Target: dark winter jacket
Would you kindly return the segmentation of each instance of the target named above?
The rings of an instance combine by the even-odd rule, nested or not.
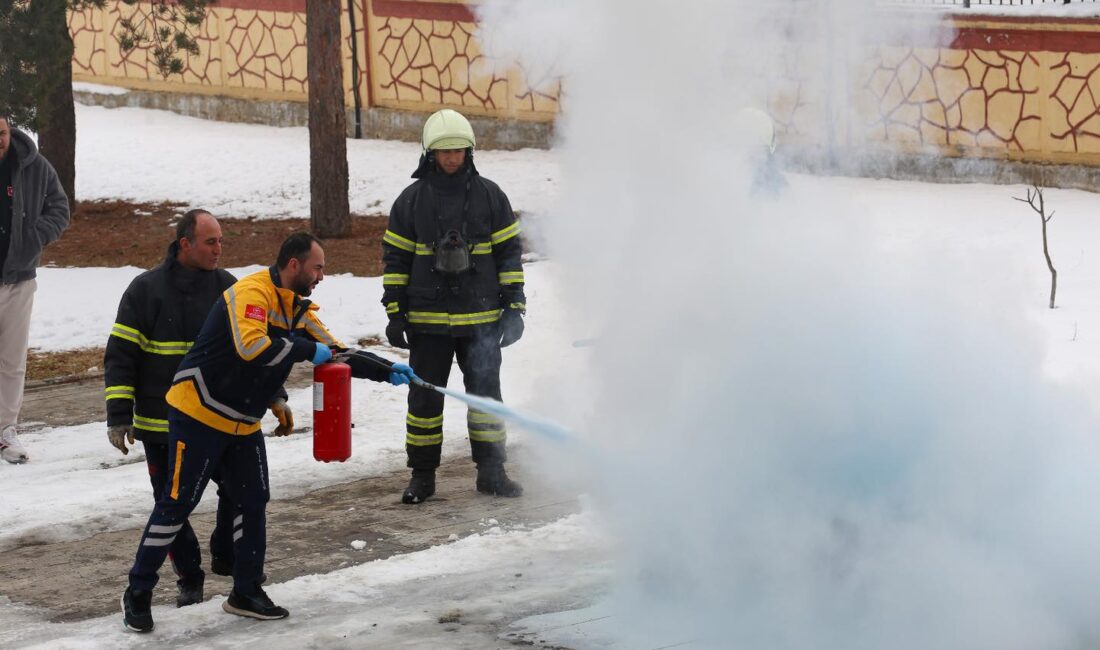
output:
[[[157,267],[136,277],[123,294],[107,345],[104,359],[108,426],[133,423],[136,438],[153,443],[166,443],[168,427],[165,397],[181,360],[193,344],[211,308],[223,292],[237,280],[226,270],[205,271],[188,269],[177,262],[178,243],[172,242],[164,261]]]
[[[0,283],[12,284],[34,278],[42,249],[48,244],[58,239],[68,225],[70,217],[68,202],[56,172],[47,160],[40,155],[32,139],[18,129],[11,129],[11,147],[15,152],[19,165],[13,170],[12,225],[10,242],[6,258],[0,271]]]
[[[210,427],[229,434],[246,435],[259,431],[261,418],[275,398],[282,393],[284,383],[294,363],[313,359],[317,342],[339,349],[346,349],[327,329],[315,314],[318,306],[281,286],[278,271],[272,267],[245,277],[227,289],[212,308],[193,346],[181,362],[166,399],[169,405]],[[384,382],[388,379],[390,363],[368,353],[361,352],[378,363],[352,367],[352,375]]]
[[[504,308],[525,309],[524,280],[521,260],[522,248],[519,224],[503,191],[493,182],[479,175],[471,163],[452,177],[421,164],[418,180],[403,191],[391,210],[388,229],[383,237],[384,291],[382,301],[391,317],[405,318],[413,331],[460,336],[472,335],[475,329],[495,326]],[[451,230],[461,233],[471,252],[472,268],[459,276],[447,276],[434,270],[437,244]]]

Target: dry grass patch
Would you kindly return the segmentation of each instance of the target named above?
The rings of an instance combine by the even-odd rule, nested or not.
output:
[[[104,348],[85,348],[61,352],[40,352],[32,349],[28,355],[26,380],[31,381],[88,375],[102,372]]]

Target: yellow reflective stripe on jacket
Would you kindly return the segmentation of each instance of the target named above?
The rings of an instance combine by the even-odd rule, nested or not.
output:
[[[443,424],[443,417],[442,415],[432,418],[423,418],[407,414],[406,423],[409,426],[419,428],[430,428],[441,427]]]
[[[267,330],[271,307],[262,287],[250,285],[242,287],[247,293],[240,308],[238,306],[237,286],[243,284],[242,280],[225,291],[224,295],[227,303],[227,315],[236,352],[241,359],[249,361],[255,358],[272,344]],[[246,317],[245,312],[250,299],[265,310],[265,318],[262,322]],[[280,299],[276,290],[276,300]]]
[[[395,302],[386,303],[386,314],[392,314],[400,312],[399,303]]]
[[[422,435],[409,433],[406,437],[406,444],[413,446],[424,446],[441,445],[443,440],[443,433]]]
[[[145,337],[136,329],[126,326],[116,322],[113,326],[110,335],[132,342],[140,346]]]
[[[134,414],[133,421],[134,426],[148,431],[161,432],[169,432],[168,420],[149,418]]]
[[[519,311],[525,312],[526,307],[525,303],[516,302],[509,304],[509,308],[514,309],[521,310]]]
[[[115,386],[109,386],[105,388],[105,400],[118,399],[126,399],[135,400],[135,387],[122,385],[117,385]]]
[[[317,341],[330,347],[345,348],[313,315],[312,311],[304,316],[299,324],[304,326],[305,330]]]
[[[416,249],[416,243],[389,230],[387,230],[382,238],[383,242],[405,251],[412,252]]]
[[[519,222],[518,221],[496,232],[492,233],[490,237],[492,244],[499,244],[519,234],[520,230]]]
[[[389,274],[384,274],[383,279],[383,285],[404,286],[409,284],[409,274],[401,274],[391,273]]]
[[[455,314],[436,312],[425,312],[409,311],[408,316],[408,322],[416,324],[459,326],[483,324],[499,321],[502,311],[497,309],[490,311],[460,314]]]
[[[471,254],[477,255],[482,254],[492,254],[492,243],[488,242],[474,244],[470,250]],[[414,251],[416,255],[434,255],[434,248],[429,245],[421,243],[416,243]]]
[[[508,272],[502,272],[498,273],[498,282],[501,284],[505,284],[524,283],[524,271],[510,271]]]
[[[186,341],[156,341],[147,339],[141,332],[134,328],[123,325],[119,323],[114,323],[110,335],[132,342],[138,345],[143,352],[165,355],[185,355],[192,346],[194,342]]]

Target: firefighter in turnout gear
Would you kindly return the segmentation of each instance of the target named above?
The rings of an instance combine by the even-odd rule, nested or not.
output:
[[[320,241],[308,233],[295,233],[283,243],[275,266],[243,278],[225,291],[212,308],[192,348],[182,360],[168,392],[169,462],[173,472],[145,527],[122,601],[125,626],[144,633],[154,629],[151,607],[152,592],[169,547],[198,501],[212,473],[221,471],[223,488],[239,513],[233,520],[234,559],[233,588],[222,608],[229,613],[263,620],[284,619],[289,611],[272,603],[261,587],[266,547],[266,509],[270,486],[261,418],[270,406],[281,420],[276,434],[289,435],[294,425],[285,404],[283,385],[294,363],[305,361],[321,364],[332,358],[333,350],[347,350],[316,317],[317,306],[306,299],[323,276],[325,257]],[[346,358],[354,377],[407,385],[412,375],[411,367],[389,362],[362,350]]]
[[[159,266],[138,276],[123,293],[104,357],[108,440],[124,454],[128,453],[127,443],[142,442],[155,501],[163,493],[169,473],[168,419],[165,397],[180,362],[193,343],[210,310],[222,292],[237,280],[229,273],[218,268],[223,235],[216,219],[206,210],[191,210],[177,223],[176,238],[169,246],[167,256]],[[199,541],[186,519],[168,550],[178,584],[177,607],[202,602],[204,578]],[[227,576],[232,566],[232,505],[228,499],[219,498],[217,523],[211,539],[212,569]]]
[[[417,180],[403,191],[393,206],[382,246],[385,266],[383,302],[390,320],[385,333],[392,346],[410,349],[410,364],[419,376],[429,383],[446,387],[453,359],[457,360],[468,393],[500,400],[501,348],[516,342],[522,334],[525,303],[519,226],[505,193],[493,182],[479,175],[474,163],[475,136],[469,121],[455,110],[443,109],[430,116],[424,124],[420,164],[412,176]],[[415,385],[409,388],[406,447],[412,478],[401,499],[405,504],[420,503],[435,493],[435,471],[440,462],[443,433],[443,395]],[[468,409],[467,424],[473,460],[477,466],[477,491],[513,498],[522,494],[522,487],[508,477],[504,469],[506,432],[503,420],[486,412]]]

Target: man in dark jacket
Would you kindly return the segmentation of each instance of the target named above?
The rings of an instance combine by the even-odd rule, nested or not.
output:
[[[423,154],[414,176],[417,180],[402,192],[393,206],[382,246],[385,267],[383,303],[390,318],[386,336],[393,346],[410,349],[410,364],[418,375],[430,383],[446,387],[453,359],[457,358],[467,393],[500,400],[501,348],[516,342],[522,334],[525,303],[519,226],[505,193],[493,182],[479,175],[473,163],[474,133],[465,116],[445,108],[428,117],[422,134]],[[406,446],[412,477],[401,498],[405,504],[421,503],[435,492],[435,470],[440,464],[443,433],[443,397],[439,393],[414,385],[409,389]],[[507,497],[521,496],[523,488],[504,473],[506,432],[504,422],[492,414],[470,408],[466,416],[473,461],[477,464],[477,491]]]
[[[266,508],[270,486],[261,419],[268,407],[285,396],[282,387],[294,363],[305,361],[321,364],[332,358],[332,349],[347,350],[316,316],[317,305],[306,299],[323,276],[325,258],[321,242],[308,233],[295,233],[283,243],[275,265],[241,279],[225,291],[212,308],[192,348],[183,359],[168,392],[169,464],[174,473],[152,512],[141,539],[122,604],[126,627],[144,633],[155,627],[151,612],[152,592],[168,549],[196,504],[213,472],[221,471],[222,486],[239,514],[234,519],[234,545],[233,588],[222,608],[229,613],[264,620],[282,619],[290,613],[272,602],[260,586],[266,550]],[[409,383],[413,370],[361,350],[346,355],[353,376],[399,385]]]
[[[104,358],[108,440],[125,455],[136,440],[142,440],[155,501],[163,493],[170,473],[166,395],[181,359],[191,347],[210,310],[225,289],[236,281],[233,275],[218,267],[222,246],[222,231],[216,219],[206,210],[191,210],[177,223],[176,238],[169,246],[166,258],[159,266],[136,277],[123,294]],[[204,579],[199,542],[187,520],[168,549],[178,581],[177,607],[202,602]],[[211,538],[212,568],[216,574],[229,575],[232,565],[232,523],[234,511],[229,500],[220,497],[215,531]]]
[[[60,237],[70,220],[68,201],[53,167],[39,153],[32,138],[12,127],[7,117],[0,117],[0,458],[11,463],[25,463],[30,457],[15,433],[22,402],[33,295],[36,289],[36,269],[43,248]]]

